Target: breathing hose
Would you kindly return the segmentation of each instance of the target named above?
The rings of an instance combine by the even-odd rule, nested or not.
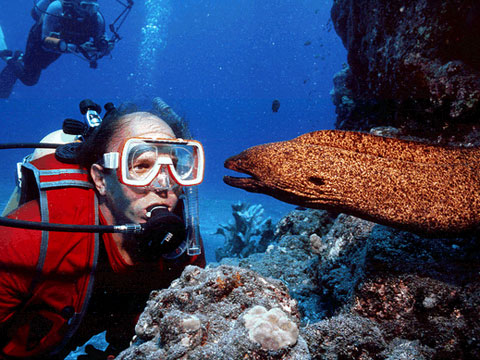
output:
[[[144,226],[140,224],[108,225],[87,225],[65,224],[49,223],[12,219],[5,217],[0,217],[0,225],[10,227],[38,230],[68,232],[108,233],[123,233],[138,234],[144,232]],[[0,145],[0,150],[5,149],[30,148],[57,148],[66,144],[52,143],[4,143]]]
[[[69,224],[47,223],[12,219],[5,217],[0,217],[0,225],[9,227],[20,228],[35,230],[53,231],[64,232],[73,232],[96,233],[130,233],[136,234],[143,233],[144,227],[140,224],[109,225],[81,225]]]

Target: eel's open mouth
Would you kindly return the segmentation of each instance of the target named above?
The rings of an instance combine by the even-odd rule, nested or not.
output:
[[[260,189],[264,187],[262,182],[253,174],[247,170],[241,168],[239,162],[235,156],[226,160],[224,164],[225,168],[247,175],[247,177],[224,176],[223,181],[228,185],[246,190],[252,192],[259,192]]]

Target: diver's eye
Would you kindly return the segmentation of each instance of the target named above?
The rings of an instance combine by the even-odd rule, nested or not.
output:
[[[142,178],[148,175],[152,170],[153,166],[151,163],[147,162],[142,162],[135,164],[130,170],[130,174],[133,176],[137,178]]]
[[[134,164],[133,169],[133,171],[141,171],[150,169],[153,167],[151,162],[143,161],[145,162],[141,162]]]
[[[142,177],[147,176],[154,167],[156,162],[156,154],[152,152],[143,152],[137,156],[132,160],[130,164],[129,169],[130,174],[136,177]]]

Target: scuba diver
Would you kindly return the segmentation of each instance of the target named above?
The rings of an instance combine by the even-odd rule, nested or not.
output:
[[[122,24],[133,5],[133,0],[128,0],[128,5],[123,4],[125,9],[110,27],[113,35],[110,40],[105,34],[105,20],[100,12],[97,0],[40,0],[36,1],[31,15],[36,22],[30,30],[27,41],[25,53],[5,49],[0,51],[0,57],[8,63],[0,74],[0,98],[8,98],[17,79],[27,86],[33,86],[38,82],[41,72],[65,53],[73,53],[83,57],[90,63],[90,67],[97,68],[97,60],[109,54],[113,49],[115,44],[120,38],[114,24],[120,19]]]
[[[58,147],[54,153],[47,151],[25,160],[21,166],[21,186],[20,206],[0,220],[2,238],[0,248],[0,359],[64,359],[69,352],[105,330],[109,347],[103,352],[87,346],[87,352],[99,359],[111,358],[127,347],[134,334],[135,324],[152,290],[166,288],[189,264],[205,267],[203,246],[198,229],[197,201],[192,190],[203,180],[204,155],[201,143],[187,138],[186,127],[170,122],[175,116],[164,116],[161,111],[175,114],[158,99],[157,115],[152,112],[139,112],[134,109],[118,110],[109,102],[107,114],[101,120],[98,115],[100,107],[92,103],[82,110],[87,119],[87,124],[67,118],[63,126],[65,133],[78,134],[78,140]],[[58,145],[42,144],[52,148]]]

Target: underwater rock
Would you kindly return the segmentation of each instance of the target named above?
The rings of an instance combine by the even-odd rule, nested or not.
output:
[[[310,352],[313,359],[379,359],[376,355],[387,349],[387,344],[384,340],[381,331],[374,321],[352,314],[343,314],[326,319],[314,324],[306,326],[301,332],[309,345]]]
[[[301,235],[310,236],[314,234],[320,235],[325,234],[332,225],[337,215],[337,214],[322,210],[304,209],[306,210],[295,210],[286,215],[280,220],[276,226],[274,234],[276,238],[279,238],[286,235]]]
[[[324,309],[319,299],[320,289],[317,285],[316,272],[318,266],[318,256],[311,250],[310,237],[314,235],[320,237],[326,234],[331,227],[336,216],[323,210],[308,209],[303,211],[295,210],[283,217],[276,226],[275,233],[276,242],[271,244],[264,253],[253,254],[245,258],[223,258],[219,263],[238,266],[252,270],[266,277],[270,277],[281,280],[288,286],[291,297],[298,301],[298,306],[303,322],[316,322],[325,316]]]
[[[430,359],[432,354],[431,349],[421,345],[418,341],[414,341],[403,339],[396,339],[388,344],[385,340],[381,328],[373,321],[363,317],[353,314],[341,314],[321,321],[315,324],[309,325],[302,329],[302,333],[308,344],[313,359],[356,359],[369,360],[376,359],[399,360],[421,360]]]
[[[417,341],[433,350],[436,356],[459,359],[471,359],[480,357],[480,299],[480,250],[478,245],[479,237],[473,236],[468,238],[430,239],[380,226],[372,228],[365,270],[365,279],[356,292],[352,310],[360,315],[376,320],[383,332],[386,339],[403,338]]]
[[[281,281],[265,278],[249,270],[236,267],[224,266],[206,269],[188,266],[179,279],[175,280],[168,289],[152,292],[145,308],[135,328],[136,337],[131,347],[121,353],[116,359],[216,359],[220,360],[231,359],[287,359],[306,360],[311,358],[305,340],[298,333],[298,326],[300,319],[295,300],[291,299],[285,286]],[[252,341],[248,334],[251,327],[251,310],[260,305],[267,310],[275,309],[276,316],[272,323],[281,324],[288,334],[277,332],[270,335],[269,341],[277,345],[274,350],[264,349],[269,346],[257,338]]]
[[[272,241],[274,236],[273,231],[274,227],[270,218],[263,219],[264,210],[261,204],[253,205],[249,205],[242,202],[232,204],[232,213],[234,220],[225,225],[225,224],[220,225],[215,234],[223,235],[225,239],[224,246],[216,249],[215,254],[216,260],[219,261],[223,258],[236,256],[245,257],[253,253],[261,252],[265,251],[267,247]]]
[[[335,0],[331,12],[334,26],[348,52],[348,65],[335,77],[333,97],[337,110],[336,128],[364,130],[381,125],[389,125],[408,128],[410,133],[423,131],[427,135],[433,130],[458,132],[458,125],[478,120],[480,105],[480,48],[477,37],[480,30],[480,4],[475,0],[430,1],[426,0],[369,0],[360,2],[352,0]]]
[[[321,300],[323,307],[329,311],[330,315],[343,305],[352,303],[355,292],[357,287],[364,278],[365,265],[369,243],[369,239],[374,223],[351,216],[340,214],[333,225],[329,232],[320,240],[322,245],[317,245],[314,247],[319,255],[319,264],[317,268],[317,285],[321,292]]]
[[[368,350],[368,358],[409,359],[435,359],[440,358],[471,359],[480,357],[480,280],[480,250],[477,236],[458,238],[424,238],[417,235],[372,223],[342,214],[338,217],[327,235],[323,236],[317,271],[317,285],[324,291],[319,300],[326,306],[330,306],[330,320],[337,318],[338,314],[372,320],[383,336],[376,340],[388,344],[383,351],[377,346],[375,351]],[[333,346],[328,350],[341,354],[348,344],[344,343],[335,350]],[[312,354],[323,349],[312,350],[312,338],[306,336]],[[323,341],[323,335],[318,334],[317,342]]]

